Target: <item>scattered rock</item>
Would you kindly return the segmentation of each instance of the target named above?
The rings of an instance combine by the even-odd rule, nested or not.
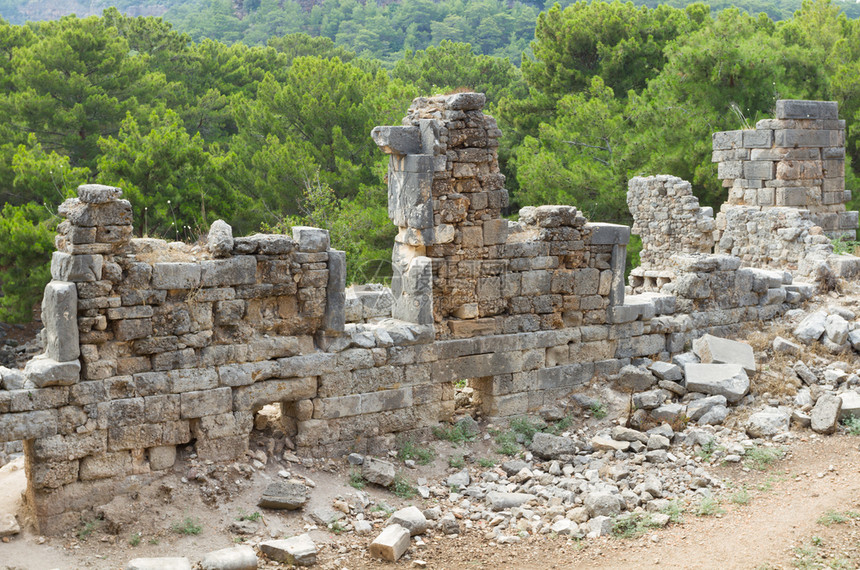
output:
[[[279,562],[301,566],[310,566],[316,563],[317,549],[316,545],[308,534],[304,534],[290,538],[279,540],[267,541],[260,544],[260,552],[270,559]]]
[[[711,395],[723,395],[729,403],[737,403],[748,393],[750,384],[749,377],[741,364],[714,364],[706,363],[698,364],[692,363],[685,366],[686,386],[689,391],[700,392]]]
[[[394,524],[386,527],[383,531],[370,545],[370,556],[388,561],[395,562],[400,559],[410,546],[410,531],[398,524]]]
[[[428,524],[427,518],[416,506],[411,506],[399,510],[393,513],[389,519],[388,525],[397,524],[408,530],[411,536],[421,535],[426,531]]]
[[[202,570],[256,570],[258,566],[258,560],[253,548],[249,546],[236,546],[238,547],[227,548],[208,553],[201,562]]]
[[[576,454],[578,450],[577,442],[572,439],[541,432],[537,432],[534,436],[531,444],[529,448],[536,456],[546,459],[553,459],[565,456],[571,456]]]
[[[842,401],[838,396],[830,394],[822,394],[818,399],[811,413],[811,429],[819,433],[830,434],[835,432],[841,411]]]
[[[728,364],[737,364],[742,366],[745,371],[752,373],[756,371],[756,364],[753,349],[749,344],[718,337],[707,334],[693,341],[693,351],[699,358],[701,363]]]
[[[0,516],[0,538],[16,535],[20,533],[20,527],[14,514],[10,513],[5,513]]]
[[[790,414],[778,408],[770,407],[751,415],[746,424],[746,431],[749,436],[755,438],[762,438],[771,437],[778,434],[786,432],[789,428]]]
[[[362,468],[362,476],[369,482],[385,487],[392,485],[396,476],[396,470],[392,463],[366,456]]]
[[[188,558],[180,557],[164,557],[162,558],[139,558],[131,560],[125,567],[125,570],[191,570],[192,566]]]
[[[302,508],[307,502],[309,498],[310,489],[302,483],[295,481],[276,481],[267,486],[258,504],[261,508],[295,510]]]

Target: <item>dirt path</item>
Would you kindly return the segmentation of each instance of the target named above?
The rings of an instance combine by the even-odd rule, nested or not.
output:
[[[725,512],[714,517],[684,513],[684,523],[655,531],[634,539],[606,539],[577,541],[546,535],[531,537],[519,544],[499,546],[484,539],[481,531],[474,530],[460,537],[427,537],[425,547],[414,546],[397,567],[410,567],[410,560],[425,560],[427,568],[446,569],[479,568],[661,568],[682,569],[787,568],[799,567],[810,568],[857,568],[860,564],[859,522],[852,518],[826,527],[818,521],[828,513],[860,512],[860,438],[849,436],[815,437],[793,444],[787,458],[762,471],[746,471],[739,465],[711,468],[713,474],[731,481],[733,488],[720,497]],[[0,545],[0,568],[119,568],[135,556],[186,555],[196,560],[208,549],[226,547],[233,541],[224,524],[235,504],[210,512],[205,537],[164,539],[158,547],[132,549],[125,543],[107,544],[96,538],[83,542],[58,538],[40,542],[39,537],[27,534]],[[369,559],[365,548],[370,539],[314,531],[320,547],[319,566],[324,569],[390,568],[394,566]],[[22,471],[7,467],[0,471],[0,512],[16,508],[22,483]],[[327,497],[337,494],[338,481],[333,478],[321,482]],[[194,509],[193,503],[174,505],[178,509]],[[799,558],[797,547],[804,547],[804,558]]]

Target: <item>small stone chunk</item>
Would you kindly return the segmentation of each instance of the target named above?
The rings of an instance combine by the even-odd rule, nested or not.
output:
[[[395,468],[393,464],[389,462],[369,457],[365,457],[362,467],[362,476],[369,482],[385,487],[387,487],[393,484],[396,474]]]
[[[421,535],[426,531],[428,524],[427,520],[421,510],[414,506],[410,506],[399,510],[393,513],[389,519],[388,525],[398,524],[403,527],[409,530],[411,536]]]
[[[295,481],[275,481],[266,488],[258,504],[261,508],[294,510],[302,508],[308,500],[310,491],[306,485]]]
[[[280,562],[301,566],[310,566],[316,563],[317,549],[316,545],[308,534],[304,534],[290,538],[279,540],[267,541],[260,544],[260,552],[270,559]]]
[[[14,514],[10,513],[5,513],[0,516],[0,538],[16,535],[20,533],[20,527]]]
[[[139,558],[131,560],[125,567],[125,570],[191,570],[192,566],[188,558],[182,557],[164,557],[162,558]]]
[[[822,394],[818,399],[811,413],[811,426],[812,430],[818,433],[828,434],[835,433],[842,406],[842,401],[839,396],[831,394]]]
[[[101,204],[121,198],[123,193],[120,188],[97,184],[80,185],[77,189],[77,195],[81,202],[91,204]]]
[[[214,257],[219,258],[228,257],[232,252],[234,245],[234,241],[232,231],[232,227],[224,221],[219,219],[211,224],[207,238],[208,249]]]
[[[370,545],[370,556],[388,561],[395,562],[400,559],[410,546],[410,531],[398,524],[394,524],[386,527],[383,531]]]

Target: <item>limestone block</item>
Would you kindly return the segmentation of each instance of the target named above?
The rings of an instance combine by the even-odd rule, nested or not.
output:
[[[496,512],[519,507],[527,503],[536,499],[535,495],[523,493],[500,492],[492,491],[486,494],[485,500],[490,509]]]
[[[188,558],[180,557],[164,557],[162,558],[137,558],[132,560],[125,566],[125,570],[192,570],[192,566]]]
[[[835,432],[839,419],[842,406],[842,401],[839,396],[825,393],[819,397],[811,413],[811,429],[816,432],[820,433],[829,434]]]
[[[167,446],[159,446],[148,449],[148,454],[150,462],[150,468],[155,471],[171,468],[175,463],[176,459],[176,446],[171,445]]]
[[[818,311],[805,317],[793,331],[794,336],[803,343],[809,344],[820,339],[825,332],[826,328],[826,321],[828,315],[826,311]]]
[[[203,559],[201,563],[202,570],[256,570],[258,567],[258,560],[254,549],[249,546],[243,545],[210,552]]]
[[[308,502],[310,490],[306,485],[296,481],[275,481],[267,486],[257,505],[263,508],[294,510],[301,508]]]
[[[712,139],[713,150],[730,150],[744,146],[743,145],[743,131],[737,130],[733,131],[713,132]]]
[[[370,556],[392,562],[399,560],[410,546],[410,531],[398,524],[394,524],[385,528],[381,534],[374,539],[370,546]]]
[[[774,144],[778,147],[830,147],[839,146],[844,144],[844,138],[843,131],[833,130],[784,129],[774,130],[775,139]]]
[[[219,219],[211,224],[207,237],[207,245],[210,252],[214,257],[219,258],[228,257],[232,252],[234,245],[232,227],[224,221]]]
[[[398,272],[395,267],[395,274],[392,280],[392,290],[395,300],[393,314],[394,318],[415,324],[433,324],[432,273],[432,262],[430,258],[420,256],[413,259],[404,271]]]
[[[211,390],[205,390],[182,393],[180,403],[180,417],[183,419],[194,418],[231,412],[233,403],[232,390],[228,387],[224,387]]]
[[[130,201],[119,199],[100,204],[92,204],[86,203],[77,198],[71,198],[62,203],[58,209],[59,215],[65,217],[72,225],[90,227],[117,225],[131,225],[133,216]]]
[[[80,377],[81,367],[80,362],[76,360],[61,362],[48,358],[44,355],[40,355],[30,360],[26,365],[24,370],[24,374],[27,380],[37,387],[56,386],[61,386],[74,384],[78,382]]]
[[[0,441],[4,442],[40,438],[46,438],[57,434],[58,423],[56,410],[40,410],[21,413],[7,413],[0,415]]]
[[[307,533],[287,539],[267,541],[260,543],[260,552],[270,559],[288,564],[293,564],[299,566],[310,566],[316,563],[317,548],[310,536]]]
[[[825,321],[825,338],[837,345],[842,345],[848,340],[849,330],[849,323],[841,316],[837,314],[829,314]]]
[[[486,94],[474,92],[465,92],[447,96],[446,105],[448,109],[455,110],[461,110],[465,111],[470,110],[479,110],[483,109],[486,99]]]
[[[200,263],[200,285],[204,287],[228,287],[238,285],[252,285],[256,283],[257,262],[255,256],[245,255],[239,255],[233,258],[214,260],[207,260]]]
[[[584,228],[592,230],[591,239],[591,244],[596,245],[625,244],[629,243],[630,231],[630,227],[618,224],[604,223],[587,223]]]
[[[201,280],[201,265],[195,263],[181,262],[164,262],[152,264],[152,285],[154,288],[171,290],[182,289],[192,289],[200,286]]]
[[[727,399],[721,395],[715,395],[690,401],[687,405],[687,414],[690,419],[694,421],[697,421],[717,406],[727,406]]]
[[[743,146],[748,149],[757,148],[769,149],[772,147],[773,139],[773,131],[769,129],[757,129],[753,130],[746,130],[742,131],[743,135]]]
[[[743,178],[751,180],[772,180],[774,177],[774,162],[770,161],[745,161],[743,164]]]
[[[343,332],[346,320],[345,313],[346,258],[344,251],[332,250],[329,252],[328,277],[326,289],[326,306],[323,323],[325,330],[329,332]]]
[[[749,378],[741,364],[729,364],[689,363],[685,365],[686,386],[687,390],[713,395],[722,395],[731,403],[735,403],[741,400],[749,390]]]
[[[296,242],[299,251],[306,252],[323,252],[328,250],[330,245],[330,239],[328,230],[305,226],[293,226],[292,231],[293,240]]]
[[[506,242],[508,231],[508,221],[505,219],[498,219],[496,220],[486,220],[483,224],[483,241],[484,245],[491,245],[502,244]]]
[[[659,380],[666,380],[674,382],[681,382],[683,379],[683,373],[680,367],[675,364],[667,362],[657,361],[649,365],[649,369]]]
[[[394,481],[396,473],[394,465],[389,462],[370,457],[366,457],[362,467],[362,476],[369,482],[385,487],[390,486]]]
[[[427,519],[420,509],[414,506],[410,506],[394,512],[388,520],[387,525],[392,525],[397,524],[408,530],[411,536],[421,535],[427,530],[428,524]]]
[[[45,354],[47,358],[60,362],[76,360],[80,355],[77,315],[77,290],[74,282],[52,281],[45,287],[42,305],[42,318],[45,328]]]
[[[777,100],[776,105],[776,119],[820,119],[833,120],[838,119],[838,104],[834,101],[787,100]]]
[[[421,135],[418,127],[412,126],[377,126],[371,132],[371,137],[380,149],[387,154],[405,155],[412,154],[417,154],[421,152]]]
[[[768,407],[751,415],[745,426],[747,434],[751,437],[758,438],[770,437],[789,431],[790,413],[781,409],[772,407]]]
[[[122,198],[122,191],[120,188],[97,184],[86,184],[78,186],[77,191],[77,195],[81,202],[88,204],[102,204]]]
[[[97,255],[71,254],[60,252],[52,253],[51,270],[52,279],[59,281],[82,282],[93,282],[101,280],[104,266],[104,259],[102,255]]]
[[[26,379],[22,371],[18,369],[11,369],[6,367],[0,366],[0,386],[6,390],[18,390],[24,387]]]
[[[718,337],[707,334],[693,341],[693,351],[699,358],[702,363],[740,364],[748,372],[753,374],[756,370],[756,363],[753,349],[749,344]]]

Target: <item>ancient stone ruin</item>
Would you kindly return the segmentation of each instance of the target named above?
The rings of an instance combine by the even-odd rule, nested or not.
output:
[[[813,295],[815,284],[795,282],[790,269],[807,278],[814,272],[801,270],[802,251],[820,246],[818,262],[832,263],[822,230],[847,230],[856,213],[844,213],[844,200],[835,160],[843,140],[832,103],[780,101],[778,118],[755,130],[714,135],[722,175],[732,182],[732,197],[717,219],[692,196],[689,183],[667,176],[632,179],[628,196],[636,231],[643,239],[642,265],[625,291],[624,273],[628,227],[587,221],[573,205],[522,208],[517,222],[501,218],[508,201],[497,159],[499,131],[493,119],[483,113],[484,95],[462,93],[415,100],[402,126],[375,128],[372,137],[389,156],[389,215],[399,229],[392,253],[394,276],[391,286],[345,287],[345,253],[331,249],[327,230],[297,226],[291,235],[233,236],[228,224],[214,223],[205,247],[133,237],[131,206],[116,188],[87,184],[65,203],[43,307],[45,353],[29,362],[23,374],[3,374],[0,396],[0,441],[24,440],[28,481],[27,495],[41,533],[56,533],[77,523],[81,512],[137,490],[174,465],[178,447],[192,447],[200,460],[227,461],[244,455],[260,408],[277,403],[299,455],[336,456],[351,452],[388,453],[396,434],[423,434],[454,413],[455,382],[467,380],[485,417],[508,417],[539,411],[591,381],[612,382],[627,393],[646,389],[619,372],[640,356],[665,362],[704,334],[732,335],[748,322],[766,321]],[[811,179],[812,163],[790,169],[782,160],[796,160],[796,145],[816,160],[821,176]],[[801,189],[819,201],[763,204],[761,195],[796,196]],[[735,229],[733,213],[739,207],[749,235]],[[813,119],[794,117],[803,108]]]

